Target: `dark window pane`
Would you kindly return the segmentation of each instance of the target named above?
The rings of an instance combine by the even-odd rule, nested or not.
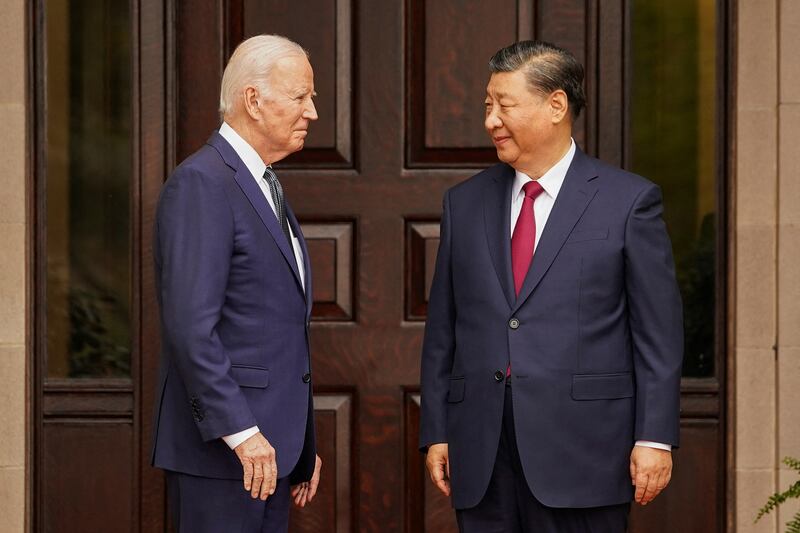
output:
[[[78,2],[46,1],[46,154],[47,344],[47,374],[51,377],[117,377],[130,375],[131,330],[131,296],[130,186],[132,177],[131,94],[131,21],[128,3],[108,0]]]
[[[716,69],[716,0],[634,0],[632,25],[633,45],[633,69],[631,123],[632,131],[632,166],[634,171],[651,179],[661,186],[664,196],[666,221],[674,247],[678,278],[684,303],[686,341],[685,346],[684,376],[708,377],[714,375],[714,359],[716,219],[716,189],[717,169],[715,165],[716,107],[715,97],[718,80]]]

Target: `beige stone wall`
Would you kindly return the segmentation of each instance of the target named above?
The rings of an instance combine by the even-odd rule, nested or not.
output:
[[[738,35],[734,225],[735,353],[735,472],[737,532],[783,532],[787,521],[799,507],[797,503],[785,506],[777,516],[771,515],[754,525],[753,519],[757,510],[776,489],[785,489],[796,476],[780,466],[780,459],[788,454],[800,458],[800,183],[800,143],[800,4],[795,0],[739,0],[738,5]]]
[[[778,247],[777,292],[778,296],[777,353],[777,414],[778,418],[777,445],[778,460],[788,455],[800,459],[800,3],[795,0],[781,0],[779,7],[778,44],[779,68],[778,119]],[[778,478],[779,488],[783,489],[798,478],[798,474],[781,465]],[[780,529],[800,508],[800,503],[796,499],[791,506],[785,506],[779,516]]]
[[[0,187],[0,532],[23,532],[25,521],[26,437],[26,277],[28,270],[26,266],[26,127],[25,2],[21,0],[3,1],[0,22],[0,70],[3,74],[0,86]]]

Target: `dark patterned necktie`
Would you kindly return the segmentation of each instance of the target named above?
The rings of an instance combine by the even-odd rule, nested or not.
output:
[[[267,167],[264,173],[263,177],[269,185],[270,191],[275,208],[277,218],[286,237],[287,241],[291,247],[292,243],[286,211],[283,190],[277,176],[271,168]]]

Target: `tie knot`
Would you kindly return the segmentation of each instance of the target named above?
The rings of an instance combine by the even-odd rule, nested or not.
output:
[[[523,189],[525,196],[534,200],[541,194],[544,190],[540,184],[536,181],[530,181],[524,185]]]

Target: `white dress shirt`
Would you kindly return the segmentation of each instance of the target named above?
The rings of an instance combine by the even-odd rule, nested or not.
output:
[[[219,134],[231,145],[238,156],[242,160],[261,190],[274,213],[276,212],[269,186],[263,176],[267,166],[253,147],[246,142],[238,133],[224,121],[219,129]],[[301,246],[290,225],[289,226],[293,250],[303,290],[305,290],[305,271]],[[239,432],[222,437],[226,444],[232,449],[260,431],[257,425]]]
[[[575,141],[571,139],[570,147],[565,155],[552,167],[537,180],[544,191],[533,201],[534,213],[536,225],[536,232],[534,246],[534,254],[539,242],[554,204],[575,154],[576,148]],[[513,236],[514,229],[522,207],[525,196],[523,188],[526,183],[533,179],[517,169],[512,187],[512,193],[510,215],[510,221],[511,235]],[[670,451],[672,445],[648,441],[636,441],[635,445],[655,448]]]

